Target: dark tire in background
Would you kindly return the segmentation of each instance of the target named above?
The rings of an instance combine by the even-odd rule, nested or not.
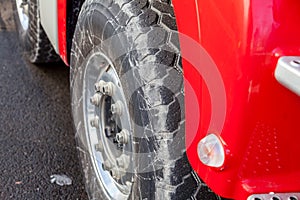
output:
[[[31,63],[44,63],[55,62],[60,61],[60,57],[56,53],[46,34],[41,25],[40,14],[38,8],[38,0],[14,0],[13,5],[14,3],[14,16],[16,25],[19,33],[19,37],[26,56]]]
[[[168,0],[121,0],[115,1],[87,0],[83,6],[78,19],[72,46],[70,80],[73,116],[77,143],[86,184],[86,189],[90,199],[210,199],[221,199],[211,191],[198,177],[189,164],[185,150],[184,86],[176,24],[172,3]],[[115,108],[118,103],[118,109]]]

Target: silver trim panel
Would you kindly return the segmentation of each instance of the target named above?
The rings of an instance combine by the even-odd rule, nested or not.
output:
[[[300,57],[296,56],[282,56],[278,61],[275,72],[275,77],[277,81],[290,90],[300,96]]]
[[[300,200],[300,193],[271,193],[267,194],[255,194],[248,197],[247,200]]]

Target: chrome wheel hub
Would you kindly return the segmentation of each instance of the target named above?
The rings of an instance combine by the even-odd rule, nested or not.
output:
[[[84,73],[84,89],[83,93],[84,111],[84,116],[86,131],[86,138],[88,138],[88,146],[94,168],[96,172],[99,181],[105,189],[107,197],[113,199],[127,199],[131,190],[132,180],[132,151],[132,131],[129,112],[126,105],[126,100],[120,80],[116,71],[112,63],[103,53],[93,53],[87,60],[86,69]]]

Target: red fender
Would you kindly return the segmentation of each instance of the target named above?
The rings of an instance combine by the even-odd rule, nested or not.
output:
[[[186,34],[179,37],[182,53],[186,87],[185,95],[186,109],[186,142],[188,158],[193,168],[212,190],[223,197],[237,199],[245,199],[252,194],[275,192],[300,192],[300,161],[298,157],[300,150],[300,128],[297,124],[300,118],[300,101],[299,97],[278,83],[274,77],[274,73],[278,58],[283,55],[300,56],[300,29],[298,25],[300,21],[300,0],[264,0],[233,1],[201,0],[191,1],[173,0],[179,33]],[[225,147],[226,156],[224,165],[219,168],[208,167],[201,163],[197,154],[197,144],[209,133],[214,133],[220,137]],[[206,59],[207,69],[214,68],[221,74],[214,79],[224,84],[225,95],[218,94],[226,102],[216,101],[218,88],[206,80],[212,80],[216,74],[203,71],[206,67],[193,65],[198,59]],[[197,47],[191,42],[187,42],[186,36],[192,38],[202,48]],[[207,53],[203,53],[202,47]],[[219,105],[224,105],[224,109]]]
[[[58,35],[59,53],[63,61],[68,65],[67,52],[67,48],[66,31],[66,21],[67,23],[66,17],[66,13],[67,9],[66,0],[57,0],[57,13]]]

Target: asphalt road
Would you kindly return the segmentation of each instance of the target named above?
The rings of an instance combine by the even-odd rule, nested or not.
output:
[[[41,66],[36,66],[28,63],[22,54],[13,20],[13,13],[11,4],[12,0],[0,0],[0,110],[0,199],[87,199],[86,193],[84,192],[83,181],[79,165],[73,133],[70,105],[69,82],[69,69],[62,64],[56,64]],[[64,174],[72,179],[72,185],[66,186],[60,186],[49,181],[52,174]]]

